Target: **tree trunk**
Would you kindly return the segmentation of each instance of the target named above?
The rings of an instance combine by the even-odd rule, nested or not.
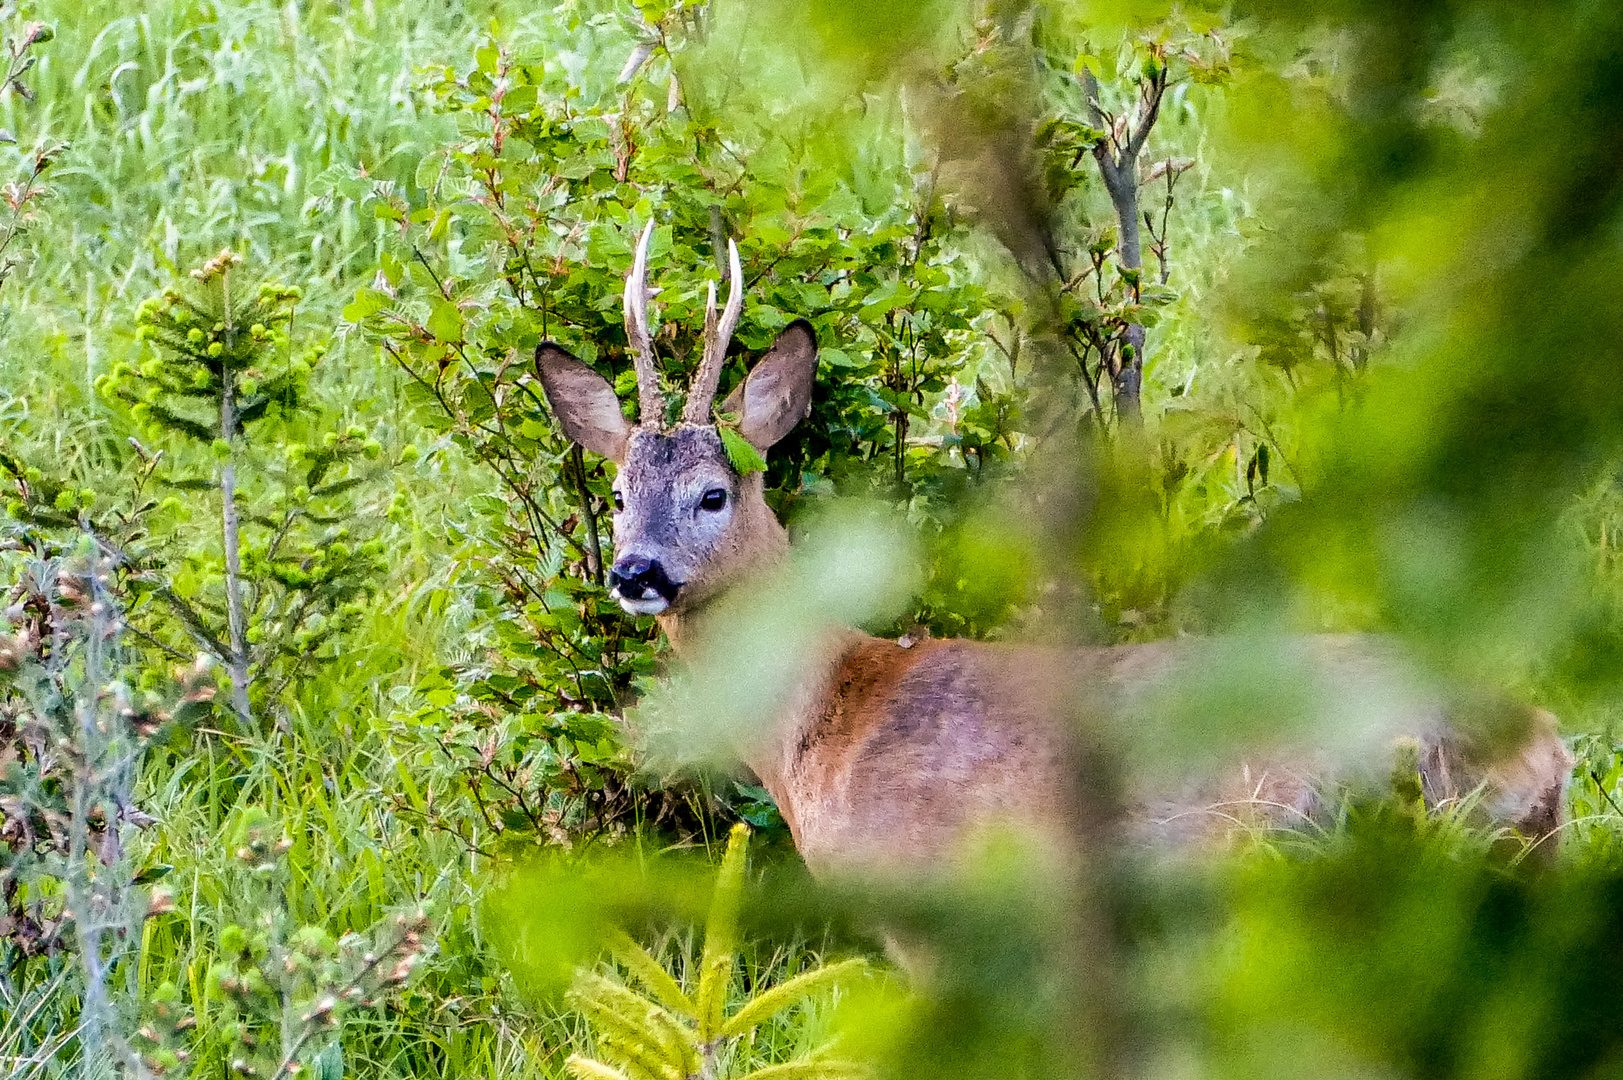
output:
[[[1090,110],[1090,120],[1105,133],[1091,149],[1116,214],[1119,229],[1118,262],[1121,269],[1141,272],[1140,207],[1137,159],[1157,119],[1160,103],[1166,88],[1166,69],[1164,64],[1143,88],[1133,127],[1122,129],[1120,140],[1112,133],[1114,127],[1099,105],[1099,86],[1092,72],[1086,69],[1080,77]],[[1126,329],[1126,341],[1111,369],[1113,394],[1118,418],[1135,427],[1142,422],[1141,403],[1143,352],[1146,331],[1141,323],[1131,323]]]
[[[1108,173],[1101,169],[1119,222],[1118,262],[1123,269],[1142,271],[1141,245],[1139,225],[1139,192],[1135,153]],[[1127,327],[1126,342],[1112,376],[1113,395],[1118,418],[1136,426],[1142,422],[1141,402],[1142,368],[1145,328],[1135,321]]]

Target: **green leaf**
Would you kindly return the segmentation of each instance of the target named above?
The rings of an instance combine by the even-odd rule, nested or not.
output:
[[[391,302],[390,296],[377,290],[363,287],[357,290],[355,300],[343,309],[342,316],[348,323],[359,323],[389,306]]]
[[[428,232],[428,238],[431,242],[441,240],[447,235],[452,218],[450,209],[441,209],[434,219],[433,223]]]
[[[755,472],[765,472],[766,462],[754,446],[747,441],[741,434],[727,427],[718,428],[726,453],[733,468],[742,476]]]
[[[173,871],[174,867],[168,864],[157,863],[149,866],[138,873],[132,880],[135,885],[146,885],[155,882],[166,876]]]
[[[379,266],[384,276],[391,286],[398,287],[403,279],[405,272],[403,264],[391,254],[385,252],[380,255]]]
[[[335,1040],[322,1049],[313,1062],[316,1080],[342,1080],[344,1072],[344,1063],[342,1043]]]
[[[459,309],[453,302],[442,299],[435,299],[432,303],[432,312],[426,324],[426,329],[439,340],[448,343],[460,342],[463,338],[464,325],[462,315]]]

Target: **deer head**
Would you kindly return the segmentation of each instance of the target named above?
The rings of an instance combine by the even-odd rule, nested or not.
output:
[[[647,250],[654,224],[650,222],[640,239],[624,293],[626,331],[638,384],[639,422],[627,421],[611,383],[561,347],[548,341],[537,348],[536,363],[547,398],[565,433],[580,445],[613,461],[619,467],[614,486],[615,559],[609,577],[613,594],[629,613],[678,615],[693,610],[751,572],[780,558],[788,538],[764,500],[762,473],[740,475],[730,461],[710,412],[730,340],[742,309],[741,269],[736,244],[729,242],[729,299],[718,317],[714,282],[710,284],[702,356],[679,423],[669,427],[648,322]],[[809,413],[818,346],[810,324],[801,319],[790,325],[722,405],[722,411],[738,415],[738,432],[763,455]]]

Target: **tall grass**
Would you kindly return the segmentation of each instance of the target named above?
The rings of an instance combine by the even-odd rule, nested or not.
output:
[[[495,18],[515,26],[510,36],[538,48],[571,19],[589,22],[577,41],[624,38],[617,24],[586,11],[536,12],[530,5],[469,2],[274,3],[267,0],[45,3],[24,7],[17,19],[47,22],[56,32],[28,80],[37,100],[0,100],[0,125],[18,133],[19,145],[0,149],[0,180],[16,173],[38,143],[67,145],[48,177],[51,197],[23,241],[24,263],[0,292],[0,444],[94,484],[116,484],[127,430],[98,403],[92,384],[119,362],[140,360],[133,308],[224,246],[246,255],[246,272],[299,284],[306,294],[297,319],[307,328],[333,328],[339,307],[370,279],[385,224],[334,191],[334,178],[355,172],[410,185],[419,159],[456,133],[414,90],[426,65],[465,65]],[[225,1072],[206,980],[224,923],[243,922],[244,869],[227,840],[246,812],[264,810],[292,839],[286,897],[289,919],[341,932],[364,929],[392,911],[427,902],[440,937],[426,971],[394,1008],[352,1020],[342,1047],[346,1075],[557,1076],[566,1045],[585,1039],[575,1019],[516,1012],[505,974],[486,959],[478,910],[485,867],[461,839],[427,828],[420,813],[435,784],[433,749],[390,738],[406,694],[429,667],[476,656],[480,641],[468,634],[483,596],[468,567],[478,525],[464,504],[489,481],[454,453],[424,437],[398,396],[397,372],[364,343],[338,339],[315,376],[313,409],[367,429],[393,448],[410,440],[438,450],[394,479],[408,512],[382,524],[391,489],[364,506],[390,534],[397,560],[368,625],[340,661],[293,704],[287,729],[264,734],[185,732],[148,755],[139,804],[160,823],[138,838],[140,860],[174,898],[174,910],[147,921],[136,982],[143,997],[172,982],[198,1018],[194,1075]],[[60,978],[30,987],[1,982],[0,1059],[12,1077],[59,1074],[70,1005]],[[623,59],[586,50],[557,58],[578,74],[616,67]],[[750,962],[751,983],[801,960],[797,952]],[[762,1048],[786,1053],[791,1036],[778,1034]]]

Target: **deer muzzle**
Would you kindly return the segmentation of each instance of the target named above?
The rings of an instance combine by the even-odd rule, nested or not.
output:
[[[612,594],[627,612],[639,615],[661,613],[673,603],[681,584],[672,582],[659,561],[639,556],[627,556],[616,560],[608,576]]]

